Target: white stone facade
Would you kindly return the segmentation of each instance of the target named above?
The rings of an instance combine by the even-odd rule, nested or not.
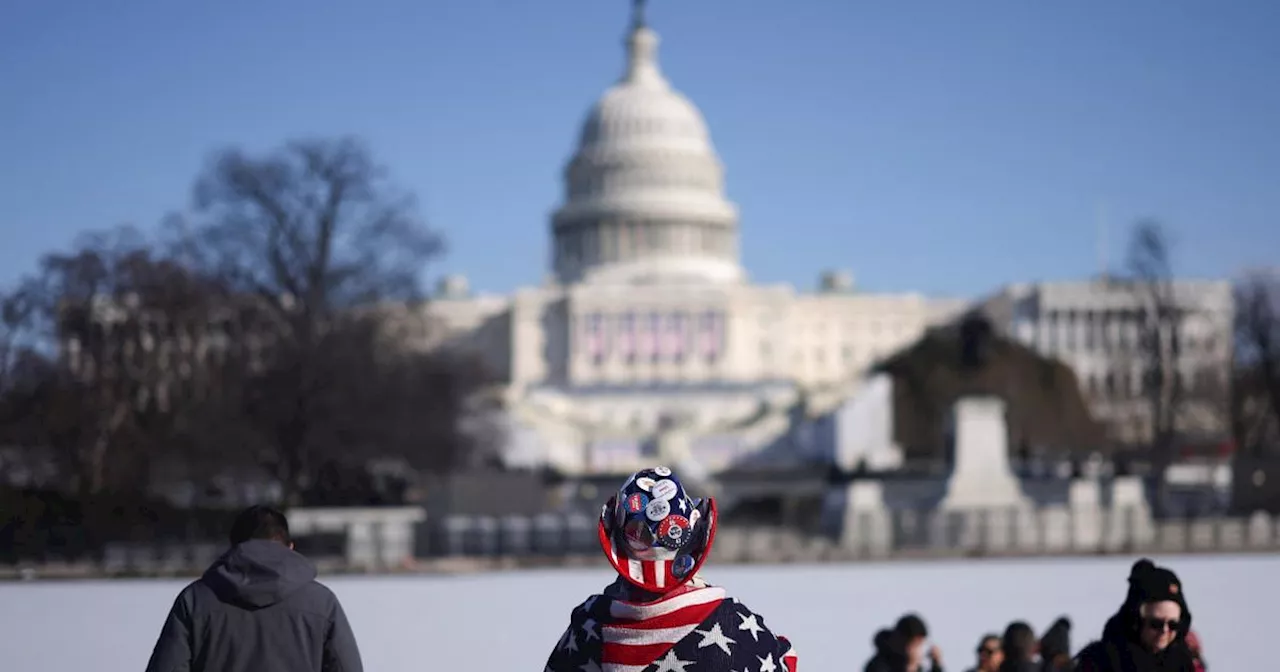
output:
[[[1141,321],[1148,315],[1146,298],[1139,287],[1113,278],[1011,285],[983,303],[996,327],[1049,357],[1057,358],[1072,367],[1095,416],[1109,424],[1115,437],[1128,443],[1150,440],[1150,404],[1143,390],[1145,356],[1140,347]],[[1180,430],[1195,435],[1213,435],[1225,432],[1224,398],[1212,399],[1227,390],[1233,356],[1234,298],[1229,280],[1178,280],[1173,283],[1173,298],[1181,313],[1179,371],[1188,399],[1177,420]]]
[[[700,112],[666,80],[657,64],[657,35],[638,21],[626,39],[628,58],[624,74],[590,111],[564,174],[565,198],[551,218],[552,278],[542,286],[521,289],[505,297],[472,297],[463,278],[448,278],[428,308],[434,346],[456,346],[478,351],[504,382],[504,400],[518,430],[512,461],[547,464],[569,474],[626,472],[659,458],[715,472],[764,450],[789,432],[798,406],[808,414],[832,410],[854,394],[869,364],[917,339],[928,325],[947,320],[965,307],[963,301],[931,299],[917,294],[867,294],[856,291],[848,274],[824,273],[816,292],[799,292],[787,285],[750,285],[739,262],[737,208],[725,197],[723,171]]]

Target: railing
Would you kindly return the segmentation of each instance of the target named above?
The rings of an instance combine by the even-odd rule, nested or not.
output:
[[[715,563],[839,562],[917,558],[1094,555],[1108,553],[1227,553],[1280,551],[1280,519],[1260,512],[1248,518],[1205,518],[1153,523],[1124,516],[1105,517],[1103,527],[1094,530],[1089,522],[1059,511],[1033,513],[1037,517],[1023,520],[990,512],[974,516],[905,510],[878,516],[858,513],[849,523],[849,533],[838,538],[774,526],[725,525],[718,531],[714,554]],[[438,521],[418,524],[413,556],[399,563],[357,564],[349,560],[362,554],[308,551],[324,571],[394,571],[444,569],[460,570],[541,565],[557,566],[601,562],[594,519],[579,515],[544,514],[532,516],[484,517],[450,516]],[[199,573],[224,550],[219,544],[123,544],[111,544],[100,557],[90,561],[33,563],[0,569],[0,577],[77,576],[191,576]]]
[[[774,526],[723,526],[717,533],[715,556],[718,562],[809,562],[928,557],[1096,555],[1102,553],[1156,553],[1280,551],[1280,518],[1258,513],[1249,518],[1205,518],[1153,522],[1136,515],[1082,515],[1059,508],[1025,513],[993,511],[962,514],[954,512],[899,510],[877,514],[863,513],[852,516],[845,535],[806,534],[793,529]],[[594,518],[545,514],[538,516],[479,517],[451,516],[431,527],[417,551],[420,557],[512,558],[516,559],[599,554]]]

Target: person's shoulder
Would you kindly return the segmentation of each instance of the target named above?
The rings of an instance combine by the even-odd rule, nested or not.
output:
[[[614,599],[603,593],[595,593],[588,596],[570,610],[570,622],[580,622],[589,618],[598,621],[608,618],[610,612],[609,605]]]
[[[299,588],[296,594],[307,597],[309,599],[331,604],[338,604],[340,601],[336,593],[327,585],[321,582],[317,579],[313,579]]]
[[[203,576],[195,578],[185,585],[176,595],[175,602],[183,603],[189,606],[196,600],[204,595],[214,596],[214,591]]]
[[[1103,669],[1107,667],[1107,662],[1109,657],[1107,651],[1107,643],[1100,639],[1092,641],[1077,652],[1072,659],[1078,669],[1093,670]]]
[[[1086,656],[1095,657],[1101,654],[1105,651],[1106,646],[1105,642],[1099,639],[1100,640],[1093,640],[1079,650],[1075,657],[1078,658]]]
[[[746,629],[758,628],[761,632],[772,632],[766,624],[764,615],[751,607],[742,600],[726,593],[721,603],[720,608],[735,615],[742,621]]]
[[[284,601],[293,609],[332,618],[341,607],[341,602],[337,595],[330,587],[316,579],[312,579],[289,594]]]

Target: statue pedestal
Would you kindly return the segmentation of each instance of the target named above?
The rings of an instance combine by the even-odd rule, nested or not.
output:
[[[961,398],[954,406],[952,417],[955,444],[953,468],[940,507],[945,510],[1030,508],[1031,503],[1009,465],[1007,428],[1005,420],[1005,402],[995,397]]]

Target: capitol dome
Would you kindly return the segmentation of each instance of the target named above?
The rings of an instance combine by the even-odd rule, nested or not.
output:
[[[657,58],[658,36],[637,16],[626,40],[627,62],[624,74],[591,109],[581,129],[577,149],[564,171],[565,201],[552,217],[554,271],[562,283],[738,282],[743,278],[738,259],[737,209],[724,195],[723,170],[700,111],[684,96],[673,88],[661,72]]]

